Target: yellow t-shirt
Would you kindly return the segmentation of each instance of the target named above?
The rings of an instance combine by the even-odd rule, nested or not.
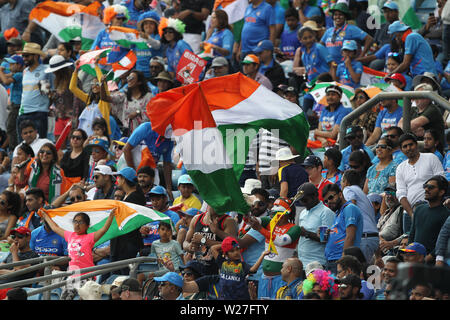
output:
[[[175,206],[181,203],[183,203],[183,206],[181,210],[185,211],[191,208],[195,208],[199,210],[201,209],[202,205],[200,201],[197,197],[192,194],[191,195],[188,199],[187,199],[183,201],[181,200],[183,199],[181,195],[175,199],[174,198],[173,206]]]

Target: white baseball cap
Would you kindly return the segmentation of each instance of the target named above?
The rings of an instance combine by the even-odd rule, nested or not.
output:
[[[106,165],[97,165],[94,169],[94,174],[97,173],[99,173],[103,175],[114,175],[113,171],[112,171],[111,167],[110,167]]]

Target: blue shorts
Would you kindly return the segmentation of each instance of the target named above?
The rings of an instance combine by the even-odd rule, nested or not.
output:
[[[281,275],[271,276],[267,276],[263,274],[262,274],[260,280],[259,278],[258,287],[258,299],[276,299],[276,294],[279,288],[287,284],[286,283],[286,282],[282,280]]]

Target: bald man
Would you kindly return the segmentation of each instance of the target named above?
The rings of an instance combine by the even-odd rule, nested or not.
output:
[[[282,264],[281,274],[282,280],[288,284],[281,287],[277,292],[276,299],[283,300],[298,300],[300,295],[302,291],[303,269],[303,265],[301,261],[297,258],[289,258]]]

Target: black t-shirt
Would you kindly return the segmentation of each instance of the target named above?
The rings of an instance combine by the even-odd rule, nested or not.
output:
[[[70,156],[71,152],[70,150],[65,152],[61,161],[60,165],[63,170],[66,177],[79,177],[84,178],[88,176],[89,168],[89,155],[84,149],[79,156],[73,159]]]
[[[143,240],[138,228],[124,235],[115,238],[110,240],[111,256],[111,261],[117,261],[127,259],[135,258],[140,249],[144,247]],[[124,202],[127,202],[145,206],[146,202],[145,196],[142,192],[138,191],[134,191],[124,198]]]
[[[214,1],[208,0],[181,0],[180,11],[189,9],[197,12],[201,12],[202,8],[208,8],[211,12],[213,5]],[[205,30],[205,26],[203,21],[197,20],[192,14],[182,20],[186,25],[185,32],[188,33],[201,34]]]
[[[424,111],[420,113],[419,111],[418,116],[423,116],[425,117],[430,121],[422,127],[426,130],[432,129],[436,131],[439,136],[439,140],[444,147],[445,143],[445,127],[443,117],[439,109],[436,105],[432,104],[431,103]]]
[[[22,252],[18,252],[18,256],[20,260],[21,261],[34,258],[38,258],[39,256],[35,251],[31,250],[30,251]],[[35,277],[37,271],[31,271],[31,272],[12,278],[8,278],[8,282],[23,280]],[[12,258],[12,254],[10,253],[5,260],[4,263],[8,264],[13,262]],[[12,268],[9,269],[12,270]]]

